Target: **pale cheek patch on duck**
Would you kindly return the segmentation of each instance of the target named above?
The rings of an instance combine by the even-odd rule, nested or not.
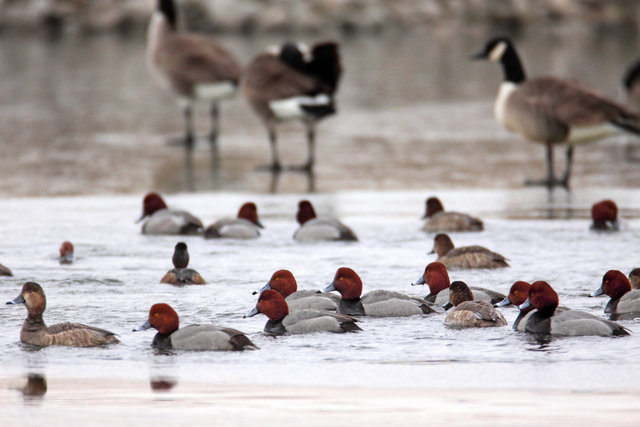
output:
[[[221,83],[200,84],[196,85],[194,93],[196,97],[200,99],[211,100],[221,100],[231,98],[235,95],[236,91],[236,87],[233,83],[229,82],[219,82]]]
[[[277,100],[269,102],[269,107],[276,117],[281,120],[297,119],[301,119],[311,116],[305,108],[305,107],[310,108],[315,107],[330,106],[331,102],[330,97],[325,94],[321,94],[314,97],[308,96],[301,96]]]

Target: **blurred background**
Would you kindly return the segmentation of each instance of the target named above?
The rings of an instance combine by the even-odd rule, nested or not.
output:
[[[168,137],[182,134],[182,118],[174,98],[154,85],[145,66],[146,28],[156,0],[0,0],[0,196],[37,196],[192,191],[295,192],[361,189],[384,190],[417,189],[498,189],[521,188],[525,179],[544,175],[544,149],[506,131],[493,119],[493,101],[503,74],[496,64],[469,62],[468,55],[480,49],[489,37],[506,34],[514,39],[529,76],[548,74],[574,78],[615,100],[626,103],[621,79],[627,67],[640,56],[639,29],[640,1],[537,0],[503,1],[481,0],[178,0],[180,28],[209,35],[227,47],[245,65],[265,47],[297,39],[308,43],[330,39],[340,41],[344,71],[338,94],[338,113],[318,125],[316,170],[313,176],[297,173],[271,174],[256,168],[270,161],[266,130],[241,95],[223,104],[218,163],[211,167],[208,145],[202,142],[196,147],[193,171],[185,173],[183,148],[167,144]],[[640,149],[634,137],[620,136],[577,148],[572,188],[615,187],[627,188],[640,186]],[[281,126],[281,155],[285,164],[302,163],[307,151],[302,125],[293,123]],[[200,134],[208,132],[207,108],[201,105],[195,120]],[[563,159],[562,150],[557,150],[558,165]]]

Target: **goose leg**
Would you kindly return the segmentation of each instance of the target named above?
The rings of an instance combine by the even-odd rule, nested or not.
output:
[[[195,136],[193,126],[193,110],[191,104],[186,103],[183,107],[183,113],[185,124],[185,147],[189,155],[192,153],[195,140]]]
[[[563,186],[567,189],[569,188],[569,183],[572,164],[574,147],[572,145],[568,145],[566,152],[566,162],[565,171],[560,183]]]
[[[547,175],[546,179],[538,180],[526,180],[525,183],[526,186],[545,186],[551,189],[556,185],[561,183],[555,178],[553,162],[553,144],[546,144],[546,161]]]
[[[219,130],[219,106],[217,102],[213,102],[211,105],[210,115],[211,117],[211,129],[209,135],[209,139],[212,151],[217,148],[217,142]]]
[[[281,171],[282,167],[280,163],[277,147],[277,136],[275,126],[269,125],[268,129],[269,135],[269,140],[271,149],[272,159],[272,163],[270,169],[275,172]]]
[[[312,172],[315,158],[315,127],[313,122],[306,123],[306,132],[308,147],[308,153],[307,162],[300,166],[291,169],[307,172]]]

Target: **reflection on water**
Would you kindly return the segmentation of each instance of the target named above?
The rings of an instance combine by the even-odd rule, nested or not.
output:
[[[224,104],[217,158],[211,155],[209,143],[196,143],[192,159],[184,160],[184,147],[166,145],[167,136],[182,132],[182,117],[173,98],[152,84],[144,64],[144,39],[139,36],[67,38],[52,43],[36,38],[4,36],[0,47],[0,126],[3,130],[0,146],[1,194],[39,195],[115,192],[146,192],[151,189],[166,192],[219,190],[270,193],[274,188],[256,168],[269,161],[269,144],[264,128],[241,96]],[[468,53],[477,51],[493,30],[455,34],[422,32],[341,39],[345,72],[338,96],[338,113],[318,126],[317,164],[314,189],[323,193],[341,189],[396,189],[434,187],[521,188],[525,178],[536,178],[544,173],[544,149],[506,132],[494,121],[492,107],[501,76],[498,67],[467,62]],[[529,75],[550,74],[575,77],[614,99],[623,100],[619,80],[627,64],[637,57],[637,35],[624,31],[601,34],[544,31],[536,28],[523,31],[516,39]],[[636,149],[626,147],[630,136],[580,147],[576,153],[572,186],[579,188],[609,185],[627,187],[640,184]],[[286,164],[300,164],[307,151],[299,123],[281,126],[281,153]],[[281,41],[280,37],[269,36],[257,38],[226,37],[221,40],[246,64],[260,49]],[[304,175],[291,175],[276,186],[278,192],[306,192],[310,187]],[[209,109],[202,106],[198,111],[201,136],[207,132]]]
[[[34,399],[41,399],[47,392],[47,382],[45,376],[40,374],[34,373],[29,373],[27,379],[25,386],[21,390],[24,397],[27,402]]]
[[[157,392],[168,392],[172,390],[179,382],[174,378],[168,377],[160,377],[152,377],[150,380],[150,386],[152,391]]]

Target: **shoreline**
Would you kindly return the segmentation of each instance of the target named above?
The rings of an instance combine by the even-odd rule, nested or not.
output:
[[[405,425],[422,425],[426,422],[437,424],[486,424],[499,425],[555,423],[636,425],[640,420],[639,391],[576,392],[572,390],[481,389],[447,388],[348,387],[216,384],[192,382],[176,384],[173,389],[153,392],[144,381],[93,379],[54,379],[47,380],[48,390],[42,396],[23,396],[19,388],[25,379],[0,379],[0,400],[6,403],[2,416],[4,425],[16,425],[46,419],[49,426],[72,422],[103,425],[136,420],[136,425],[152,425],[160,418],[172,423],[206,423],[214,416],[217,424],[246,425],[256,423],[260,425],[327,425],[345,425],[357,422],[379,425],[391,422],[401,422]]]

